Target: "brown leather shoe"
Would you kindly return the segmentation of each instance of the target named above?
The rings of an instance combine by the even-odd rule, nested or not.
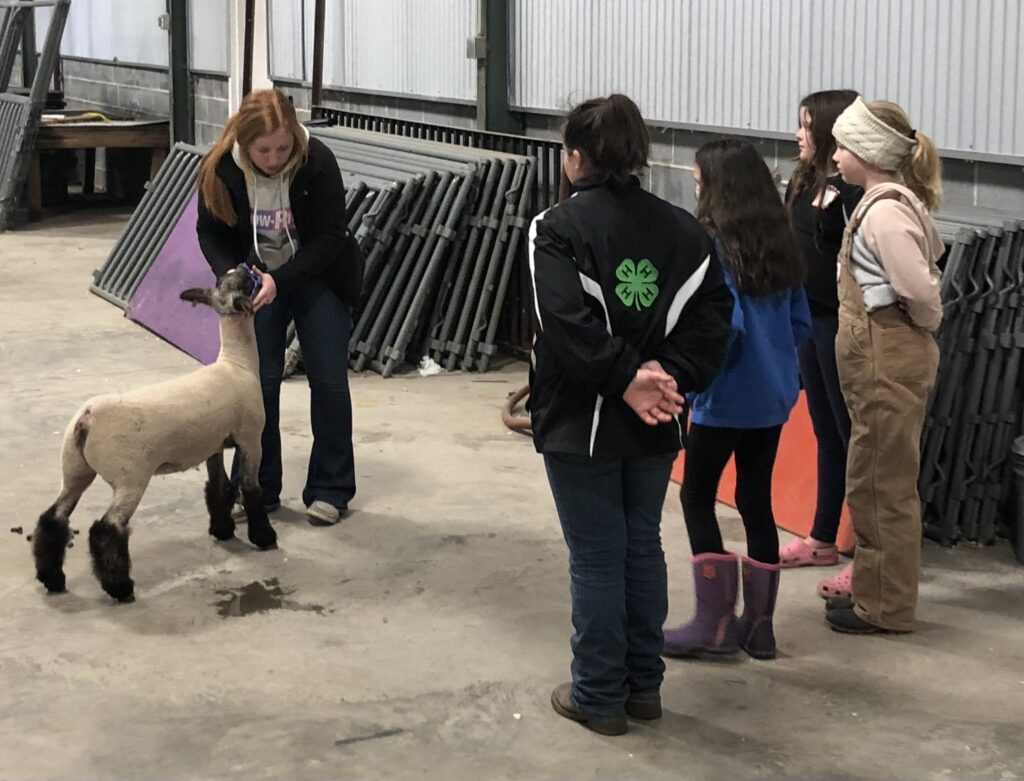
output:
[[[825,605],[826,611],[840,609],[852,609],[854,605],[853,599],[846,597],[838,596],[840,597],[831,597],[826,600]]]
[[[567,682],[555,687],[551,695],[551,704],[556,713],[563,717],[576,722],[596,733],[607,736],[618,736],[626,733],[628,728],[626,716],[607,717],[590,716],[581,711],[572,699],[571,692],[571,683]]]
[[[893,630],[875,625],[861,618],[852,608],[842,607],[826,611],[826,621],[833,631],[846,634],[907,634],[910,630]]]
[[[662,717],[662,707],[660,693],[656,691],[631,693],[625,704],[626,715],[632,718],[645,721],[658,719]]]

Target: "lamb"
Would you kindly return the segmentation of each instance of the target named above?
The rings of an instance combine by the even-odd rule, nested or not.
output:
[[[130,576],[129,523],[153,475],[189,470],[205,462],[208,476],[204,494],[210,518],[209,533],[222,542],[234,537],[235,524],[232,514],[236,493],[224,469],[223,449],[236,446],[240,457],[240,482],[250,541],[263,551],[276,548],[276,535],[264,508],[258,478],[265,415],[258,373],[258,358],[251,299],[260,279],[243,265],[225,274],[212,289],[193,288],[180,293],[181,300],[211,306],[219,315],[221,346],[217,361],[185,376],[119,394],[102,395],[87,400],[71,420],[64,437],[62,453],[62,486],[56,501],[40,517],[32,540],[37,578],[51,594],[65,591],[64,556],[70,537],[69,516],[98,473],[113,489],[113,499],[105,514],[90,528],[89,543],[94,573],[107,594],[122,603],[134,601],[134,583]]]

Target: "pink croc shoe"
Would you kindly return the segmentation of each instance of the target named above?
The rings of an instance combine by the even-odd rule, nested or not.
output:
[[[848,599],[852,599],[852,573],[853,565],[851,562],[833,577],[824,579],[819,582],[817,587],[818,593],[823,599],[829,599],[835,597],[842,597]]]
[[[817,548],[811,546],[803,538],[797,538],[792,540],[780,549],[779,554],[781,568],[793,568],[807,566],[830,566],[838,563],[838,548],[834,545]]]

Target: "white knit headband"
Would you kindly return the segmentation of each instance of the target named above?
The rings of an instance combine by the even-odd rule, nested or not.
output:
[[[833,135],[838,143],[845,147],[866,162],[884,171],[899,171],[917,143],[915,139],[904,135],[888,125],[872,113],[865,102],[859,97],[839,115],[833,127]]]

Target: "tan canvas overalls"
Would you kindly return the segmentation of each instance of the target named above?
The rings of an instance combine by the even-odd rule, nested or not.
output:
[[[908,199],[909,191],[902,187],[887,186],[865,196],[847,226],[839,259],[839,328],[836,341],[836,357],[840,383],[851,419],[846,485],[846,498],[857,541],[853,570],[852,590],[856,615],[874,625],[894,631],[911,631],[917,599],[921,540],[921,506],[917,486],[920,458],[920,442],[927,399],[936,377],[939,351],[932,333],[915,325],[896,304],[869,313],[850,265],[853,238],[869,208],[883,198]]]

